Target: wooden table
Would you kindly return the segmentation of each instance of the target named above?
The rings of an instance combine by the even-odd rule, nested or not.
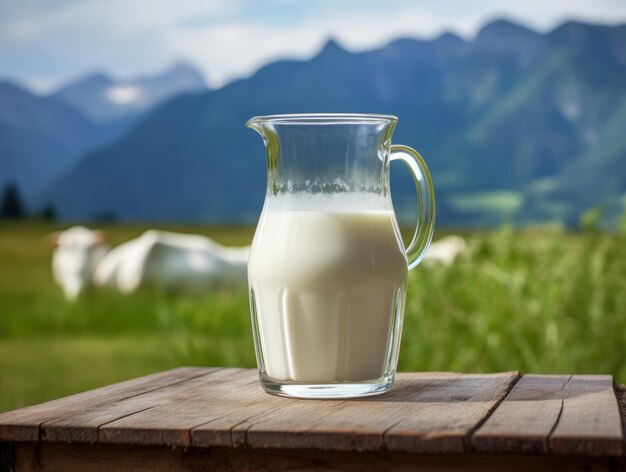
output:
[[[616,399],[612,377],[603,375],[522,375],[517,372],[490,374],[426,373],[399,373],[391,393],[359,400],[294,400],[267,395],[258,385],[256,371],[244,369],[188,367],[167,371],[17,410],[0,414],[0,470],[31,471],[117,471],[138,470],[165,471],[241,470],[492,470],[625,470],[624,434],[618,398],[626,399],[620,388]]]

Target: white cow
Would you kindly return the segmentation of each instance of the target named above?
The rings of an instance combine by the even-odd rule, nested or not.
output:
[[[428,265],[439,263],[445,266],[451,265],[457,257],[467,251],[467,243],[463,237],[455,235],[451,235],[442,238],[432,243],[424,258],[423,262]]]
[[[65,297],[69,300],[74,300],[89,287],[109,287],[129,295],[144,287],[158,287],[170,291],[190,293],[201,293],[221,287],[242,288],[246,287],[246,276],[249,247],[225,247],[204,236],[180,234],[155,230],[148,230],[140,237],[122,244],[111,250],[103,231],[91,230],[81,226],[75,226],[65,231],[52,233],[48,238],[55,248],[52,261],[52,270],[55,281],[62,287]],[[467,244],[461,236],[447,236],[433,243],[424,259],[425,264],[438,263],[449,266],[458,255],[466,251]]]
[[[61,287],[67,300],[74,300],[90,286],[96,269],[102,260],[111,248],[106,241],[106,234],[101,231],[93,231],[81,226],[76,226],[64,231],[59,231],[49,234],[48,239],[51,245],[55,248],[52,257],[52,271],[54,279]]]
[[[181,234],[150,229],[138,238],[124,243],[110,251],[101,261],[94,273],[94,285],[114,288],[123,293],[132,294],[142,287],[156,287],[171,291],[189,293],[201,293],[221,287],[241,288],[247,285],[247,266],[249,247],[225,247],[205,236]]]
[[[83,227],[73,227],[63,232],[52,234],[51,239],[56,247],[53,256],[53,271],[55,280],[63,289],[67,299],[74,300],[88,287],[109,287],[129,295],[144,287],[156,287],[171,291],[191,293],[201,293],[221,287],[242,288],[246,286],[246,272],[249,247],[231,248],[222,246],[206,237],[150,230],[139,237],[110,250],[102,231],[92,231]]]

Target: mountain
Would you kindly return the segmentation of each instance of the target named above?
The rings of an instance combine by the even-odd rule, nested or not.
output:
[[[37,206],[36,196],[54,180],[74,166],[81,156],[116,139],[135,124],[143,113],[158,102],[185,91],[206,90],[204,79],[194,68],[179,62],[160,75],[125,81],[116,81],[102,74],[95,74],[65,87],[50,96],[35,95],[16,84],[6,81],[0,81],[0,190],[10,182],[16,182],[28,205]]]
[[[118,123],[112,123],[105,126],[98,126],[68,106],[46,97],[37,96],[10,82],[0,82],[0,190],[10,182],[15,182],[27,200],[31,197],[52,179],[71,168],[83,153],[92,148],[118,136],[120,130]]]
[[[576,223],[581,212],[591,207],[600,206],[608,216],[615,218],[626,212],[626,103],[626,25],[610,28],[569,22],[556,29],[549,37],[562,46],[576,44],[575,52],[570,53],[568,69],[561,71],[561,86],[558,92],[558,102],[563,114],[574,129],[580,145],[574,152],[575,158],[556,178],[540,180],[526,189],[524,206],[520,211],[520,219],[560,219],[571,225]]]
[[[437,191],[439,224],[489,226],[508,219],[525,223],[556,219],[572,223],[584,208],[625,195],[626,135],[623,131],[626,117],[626,26],[600,26],[569,22],[544,35],[502,19],[486,25],[471,42],[448,33],[432,40],[399,39],[380,49],[354,54],[330,40],[314,58],[306,61],[280,61],[267,65],[248,79],[237,81],[215,91],[177,97],[154,109],[129,133],[105,149],[93,152],[52,186],[41,201],[54,204],[63,218],[82,219],[111,214],[122,220],[254,221],[262,206],[265,182],[264,151],[259,137],[243,126],[249,117],[264,114],[310,112],[362,112],[394,114],[400,118],[393,140],[419,149],[429,163]],[[412,183],[405,170],[392,168],[392,191],[397,211],[409,221],[415,200]]]
[[[207,87],[204,77],[194,68],[187,64],[180,62],[161,73],[156,75],[125,80],[118,80],[102,73],[95,73],[68,84],[62,87],[51,95],[52,98],[75,108],[94,121],[101,122],[113,120],[147,111],[158,103],[181,93],[189,92],[206,91]]]

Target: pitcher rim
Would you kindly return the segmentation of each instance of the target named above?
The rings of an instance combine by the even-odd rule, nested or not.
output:
[[[358,124],[379,123],[382,121],[390,123],[399,121],[397,117],[393,115],[379,114],[355,113],[301,113],[297,114],[280,114],[255,116],[249,119],[246,123],[246,127],[258,121],[282,124]]]

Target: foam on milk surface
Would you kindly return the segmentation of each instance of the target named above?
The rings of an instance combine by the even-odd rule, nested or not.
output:
[[[389,212],[393,211],[391,200],[388,195],[382,195],[369,192],[357,193],[359,192],[345,193],[331,193],[327,194],[321,193],[312,194],[307,192],[296,192],[283,195],[276,195],[267,200],[266,205],[266,209],[270,211],[299,210],[298,211],[307,210],[328,213],[368,213]]]
[[[261,217],[250,255],[248,275],[258,321],[259,342],[263,348],[263,361],[267,375],[275,379],[319,383],[338,381],[360,381],[376,379],[382,376],[388,363],[393,322],[398,310],[402,311],[408,267],[392,210],[370,211],[381,207],[381,203],[352,198],[351,206],[337,205],[336,198],[331,208],[320,210],[319,199],[315,210],[310,210],[300,201],[298,209],[294,209],[293,198],[289,203],[292,209],[266,208]]]

